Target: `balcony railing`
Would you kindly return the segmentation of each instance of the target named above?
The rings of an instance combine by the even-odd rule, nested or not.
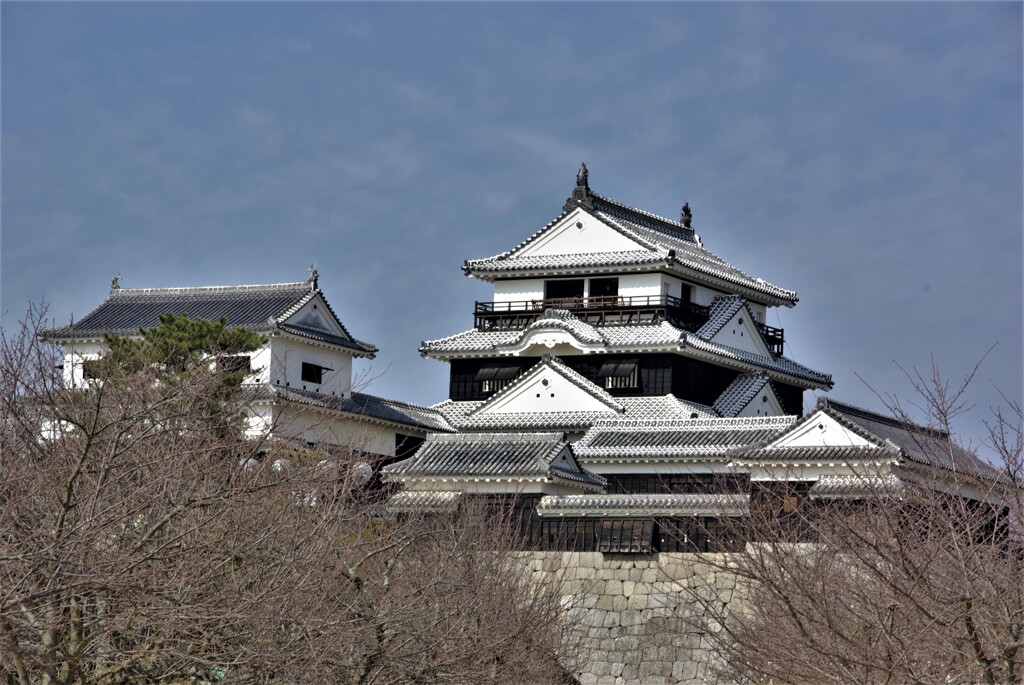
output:
[[[666,295],[647,296],[621,296],[556,298],[500,302],[476,302],[474,310],[474,324],[477,328],[486,330],[523,328],[539,318],[546,309],[562,309],[571,311],[578,318],[593,325],[625,325],[654,324],[667,321],[692,331],[697,329],[708,320],[709,308]]]
[[[474,326],[482,330],[498,330],[521,329],[540,318],[546,309],[562,309],[571,311],[578,318],[593,325],[625,325],[654,324],[667,321],[690,331],[697,331],[709,319],[709,308],[671,296],[663,295],[647,296],[627,296],[554,298],[499,302],[476,302],[474,310]],[[773,356],[782,356],[784,349],[784,329],[754,322]]]
[[[769,326],[765,324],[755,322],[755,324],[772,354],[777,357],[782,356],[784,352],[784,329]]]

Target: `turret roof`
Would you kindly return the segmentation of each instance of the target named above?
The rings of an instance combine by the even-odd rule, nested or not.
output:
[[[230,327],[244,327],[259,332],[279,330],[301,337],[349,349],[360,356],[373,356],[378,349],[372,344],[360,341],[351,336],[318,287],[316,277],[306,281],[274,284],[161,288],[112,288],[109,295],[99,306],[71,325],[43,331],[42,336],[50,340],[96,339],[108,335],[138,335],[140,328],[152,328],[159,325],[159,315],[173,314],[210,320],[226,318]],[[330,315],[339,326],[343,334],[287,320],[317,296],[325,303]]]
[[[612,268],[623,270],[662,268],[683,272],[698,280],[731,285],[770,304],[794,305],[798,299],[796,293],[751,276],[705,248],[697,234],[685,225],[625,204],[578,186],[574,196],[566,204],[562,213],[513,249],[487,258],[465,261],[464,272],[487,280],[516,274],[537,276],[559,273],[579,273],[589,269]],[[622,251],[543,255],[521,255],[524,249],[557,225],[577,208],[587,213],[636,243],[636,248]]]

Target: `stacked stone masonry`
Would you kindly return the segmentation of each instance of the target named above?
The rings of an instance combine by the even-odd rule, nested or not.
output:
[[[570,623],[578,632],[579,653],[574,664],[566,664],[581,685],[695,685],[716,682],[714,657],[706,631],[716,625],[707,613],[735,607],[736,577],[720,570],[720,565],[728,560],[728,554],[704,555],[681,553],[665,553],[650,555],[588,553],[524,552],[523,557],[535,581],[555,580],[561,583],[563,602]]]

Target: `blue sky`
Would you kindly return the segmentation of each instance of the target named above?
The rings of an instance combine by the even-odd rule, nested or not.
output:
[[[1021,3],[536,4],[2,4],[2,311],[6,327],[42,298],[60,323],[87,313],[106,296],[113,273],[122,273],[125,288],[300,281],[315,260],[327,295],[353,334],[382,348],[377,360],[362,367],[376,377],[368,391],[426,404],[447,394],[446,365],[418,357],[418,343],[470,328],[473,301],[491,299],[489,286],[461,275],[461,261],[507,250],[559,213],[581,160],[588,162],[594,191],[672,218],[688,200],[706,247],[753,274],[800,293],[800,305],[768,320],[786,328],[789,356],[835,377],[834,398],[880,409],[876,392],[909,397],[909,386],[894,363],[928,371],[933,357],[948,376],[962,375],[995,343],[968,399],[977,409],[962,425],[966,438],[980,439],[987,407],[1022,396],[1022,21]]]

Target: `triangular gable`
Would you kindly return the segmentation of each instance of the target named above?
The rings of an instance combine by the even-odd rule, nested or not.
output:
[[[821,409],[802,420],[792,429],[765,447],[770,450],[786,448],[807,447],[869,447],[882,448],[882,442],[869,440],[866,436],[837,420]]]
[[[777,416],[787,414],[781,402],[776,393],[773,383],[769,382],[746,404],[734,416],[738,418],[762,416]]]
[[[634,251],[655,248],[650,244],[636,239],[581,208],[576,208],[540,231],[508,255],[517,257],[593,253]]]
[[[491,414],[531,414],[553,412],[592,412],[621,413],[625,410],[610,394],[558,361],[551,358],[545,358],[540,362],[474,410],[471,415],[476,416]]]
[[[773,357],[754,321],[753,315],[742,296],[734,295],[723,298],[716,298],[708,322],[697,331],[697,335],[712,342],[766,357]]]
[[[279,320],[280,324],[291,325],[322,332],[351,341],[352,337],[330,309],[322,295],[317,293],[294,312]]]
[[[780,416],[786,413],[767,374],[762,372],[739,375],[714,403],[713,407],[720,416],[727,418],[740,418],[762,416]]]

